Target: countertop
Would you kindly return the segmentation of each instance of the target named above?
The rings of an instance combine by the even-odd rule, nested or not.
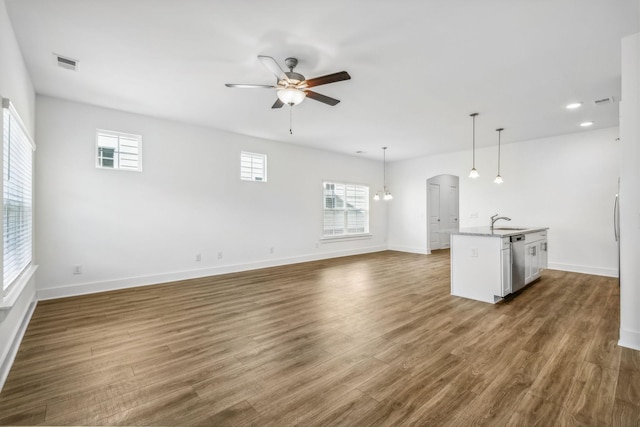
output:
[[[520,234],[526,234],[548,230],[550,227],[543,227],[505,226],[498,225],[492,230],[490,226],[480,227],[476,227],[462,228],[457,231],[454,231],[450,234],[498,237],[507,237]]]

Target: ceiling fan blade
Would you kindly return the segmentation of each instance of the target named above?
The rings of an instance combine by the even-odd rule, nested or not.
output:
[[[267,69],[273,73],[276,77],[278,81],[282,80],[289,81],[289,79],[285,73],[285,72],[275,60],[275,59],[269,56],[259,55],[258,54],[258,58]]]
[[[305,92],[307,97],[326,104],[333,106],[337,105],[340,101],[334,98],[329,97],[312,91],[306,90],[303,92]]]
[[[282,108],[284,105],[284,103],[278,98],[271,108],[273,109]]]
[[[257,88],[276,88],[276,86],[271,85],[267,85],[247,84],[232,84],[228,83],[224,85],[227,87],[240,88],[250,88],[248,89]]]
[[[309,79],[304,82],[306,87],[312,87],[351,79],[351,76],[345,71],[335,73],[315,78]]]

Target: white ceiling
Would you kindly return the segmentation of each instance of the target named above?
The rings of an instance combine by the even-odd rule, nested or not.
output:
[[[577,124],[586,119],[595,121],[594,129],[618,124],[618,104],[595,106],[593,100],[620,95],[620,37],[640,31],[638,0],[353,0],[294,1],[274,0],[6,0],[6,5],[36,91],[42,94],[294,144],[313,146],[353,155],[361,149],[367,157],[380,159],[382,146],[388,146],[387,159],[392,160],[471,148],[471,112],[477,112],[477,146],[497,145],[496,127],[504,127],[503,143],[581,131]],[[256,59],[258,54],[274,56],[283,66],[286,56],[300,59],[296,71],[310,78],[346,69],[353,79],[318,87],[314,90],[343,101],[334,108],[310,99],[293,108],[293,135],[289,135],[289,107],[270,109],[276,98],[274,91],[226,88],[225,83],[275,84],[275,77]],[[80,60],[77,73],[56,66],[52,53]],[[564,104],[577,100],[586,103],[579,111],[567,111]]]

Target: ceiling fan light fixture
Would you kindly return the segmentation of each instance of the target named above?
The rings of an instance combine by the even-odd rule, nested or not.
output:
[[[303,91],[295,88],[289,87],[291,88],[285,88],[277,90],[277,97],[284,103],[290,105],[296,105],[300,103],[305,99],[306,95]]]

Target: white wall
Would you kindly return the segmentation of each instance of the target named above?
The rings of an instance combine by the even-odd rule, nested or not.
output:
[[[7,13],[4,0],[0,0],[0,95],[5,98],[9,98],[20,115],[24,123],[33,136],[34,132],[35,116],[35,96],[34,89],[28,74]]]
[[[640,250],[640,124],[638,119],[640,115],[640,33],[622,39],[622,96],[620,120],[622,151],[620,191],[620,228],[621,238],[620,257],[621,261],[620,316],[620,345],[640,350],[640,281],[640,266],[637,261]]]
[[[24,123],[33,135],[35,99],[34,90],[29,77],[10,22],[7,13],[4,0],[0,0],[0,97],[9,98],[20,115]],[[18,298],[12,306],[0,309],[0,390],[9,372],[14,357],[31,314],[35,306],[35,282],[32,278],[27,284]],[[3,297],[0,293],[0,303]]]
[[[426,213],[427,179],[442,173],[460,176],[460,227],[489,226],[489,217],[497,213],[512,218],[511,226],[549,226],[549,268],[603,275],[616,276],[618,267],[617,248],[613,235],[612,212],[619,173],[619,157],[618,128],[605,129],[502,145],[501,174],[505,182],[500,185],[493,183],[497,170],[497,146],[476,150],[476,166],[481,176],[476,181],[468,178],[472,155],[470,151],[460,152],[391,163],[389,167],[388,184],[394,195],[393,203],[389,205],[389,221],[388,238],[389,248],[420,253],[427,253],[427,224]]]
[[[36,172],[39,243],[37,247],[39,297],[48,298],[247,269],[386,249],[386,209],[384,204],[371,204],[371,239],[326,243],[322,242],[322,179],[371,185],[372,191],[382,186],[379,162],[281,143],[248,137],[40,96],[37,100],[37,137]],[[95,128],[143,135],[142,173],[95,169]],[[242,150],[268,154],[268,183],[239,181],[240,154]],[[72,275],[73,265],[82,265],[82,275]],[[202,261],[195,262],[195,253],[201,253]]]

